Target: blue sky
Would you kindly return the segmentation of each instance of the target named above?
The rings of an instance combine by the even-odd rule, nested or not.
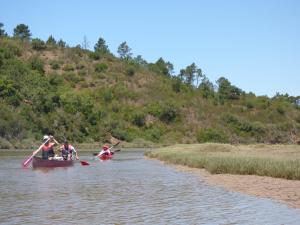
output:
[[[258,95],[274,96],[277,92],[296,96],[300,95],[300,1],[294,0],[209,0],[205,1],[197,0],[126,0],[75,0],[71,1],[53,0],[49,1],[37,0],[2,0],[0,4],[0,22],[4,23],[4,29],[11,35],[16,24],[24,23],[28,25],[34,37],[38,37],[45,40],[52,34],[57,39],[62,38],[71,46],[81,44],[85,35],[92,48],[100,36],[105,39],[111,51],[115,54],[120,43],[126,41],[131,48],[134,56],[141,54],[148,62],[155,62],[160,56],[174,64],[176,72],[194,62],[198,65],[213,83],[222,75],[227,78],[235,85],[247,92],[251,91]]]

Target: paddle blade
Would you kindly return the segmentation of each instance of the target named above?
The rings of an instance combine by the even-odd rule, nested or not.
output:
[[[22,166],[24,167],[28,167],[30,164],[33,158],[33,155],[31,155],[31,156],[27,158],[22,162]]]
[[[86,166],[91,165],[86,161],[80,161],[80,162],[82,166]]]

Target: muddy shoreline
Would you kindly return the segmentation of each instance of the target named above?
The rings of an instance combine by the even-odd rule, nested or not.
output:
[[[245,175],[223,174],[210,174],[207,170],[203,169],[193,168],[186,166],[171,164],[165,162],[157,159],[146,157],[146,158],[151,160],[155,160],[163,164],[174,167],[176,170],[193,173],[200,177],[200,179],[204,180],[207,184],[221,187],[231,191],[233,191],[257,197],[262,198],[268,198],[276,201],[286,205],[292,208],[300,209],[300,180],[288,180],[279,178],[275,178],[263,176],[251,175]]]
[[[287,205],[293,208],[300,209],[300,180],[288,180],[279,178],[275,178],[263,176],[249,175],[218,174],[212,174],[204,169],[191,168],[186,166],[177,165],[173,165],[177,170],[194,173],[200,176],[207,184],[219,186],[231,191],[233,191],[245,194],[262,198],[268,198],[279,202]]]

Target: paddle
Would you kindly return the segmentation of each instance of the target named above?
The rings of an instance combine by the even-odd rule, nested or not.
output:
[[[86,161],[80,161],[80,162],[82,166],[86,166],[91,165]]]
[[[31,156],[24,160],[22,164],[23,167],[28,167],[28,166],[32,160],[33,158],[42,148],[50,139],[49,137],[37,150],[33,152]]]
[[[108,150],[110,150],[116,146],[120,144],[120,140],[119,142],[111,146]],[[100,154],[101,150],[95,157],[95,158],[101,156]]]
[[[120,150],[122,149],[118,149],[110,153],[114,154],[116,152],[122,151]]]

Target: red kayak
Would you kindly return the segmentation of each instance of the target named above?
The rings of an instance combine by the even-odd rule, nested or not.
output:
[[[98,157],[102,160],[107,160],[112,159],[113,155],[114,154],[102,154],[102,155]]]

